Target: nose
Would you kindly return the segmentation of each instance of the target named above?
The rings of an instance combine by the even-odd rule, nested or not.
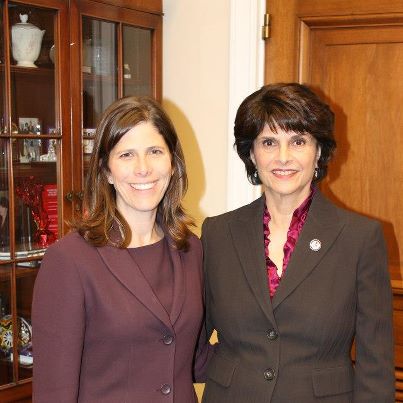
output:
[[[280,163],[285,164],[289,161],[289,151],[288,144],[281,144],[279,148],[279,153],[278,158]]]
[[[138,158],[136,158],[135,167],[135,174],[139,176],[146,176],[148,175],[150,171],[150,167],[146,156],[138,156]]]

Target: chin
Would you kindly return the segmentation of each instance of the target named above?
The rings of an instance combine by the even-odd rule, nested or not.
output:
[[[281,196],[292,196],[290,195],[297,196],[297,197],[305,193],[309,193],[310,185],[310,184],[307,185],[302,187],[300,186],[290,185],[284,184],[281,186],[266,187],[269,194]]]

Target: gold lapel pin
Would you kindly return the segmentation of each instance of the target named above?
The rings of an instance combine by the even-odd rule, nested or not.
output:
[[[316,239],[312,239],[314,240],[311,240],[309,245],[311,250],[312,250],[316,252],[320,250],[321,248],[321,244],[320,240]]]

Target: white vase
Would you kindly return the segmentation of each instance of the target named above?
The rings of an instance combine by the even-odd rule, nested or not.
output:
[[[41,30],[37,27],[27,22],[28,18],[28,14],[20,14],[20,18],[21,22],[13,25],[11,30],[12,42],[12,49],[13,57],[17,62],[17,66],[28,67],[37,67],[34,63],[37,59],[40,52],[42,40],[45,30]]]

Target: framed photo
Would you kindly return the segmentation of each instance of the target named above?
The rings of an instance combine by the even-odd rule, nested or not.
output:
[[[30,117],[20,117],[18,121],[18,125],[19,133],[24,134],[36,134],[41,132],[41,127],[40,122],[38,118]]]

